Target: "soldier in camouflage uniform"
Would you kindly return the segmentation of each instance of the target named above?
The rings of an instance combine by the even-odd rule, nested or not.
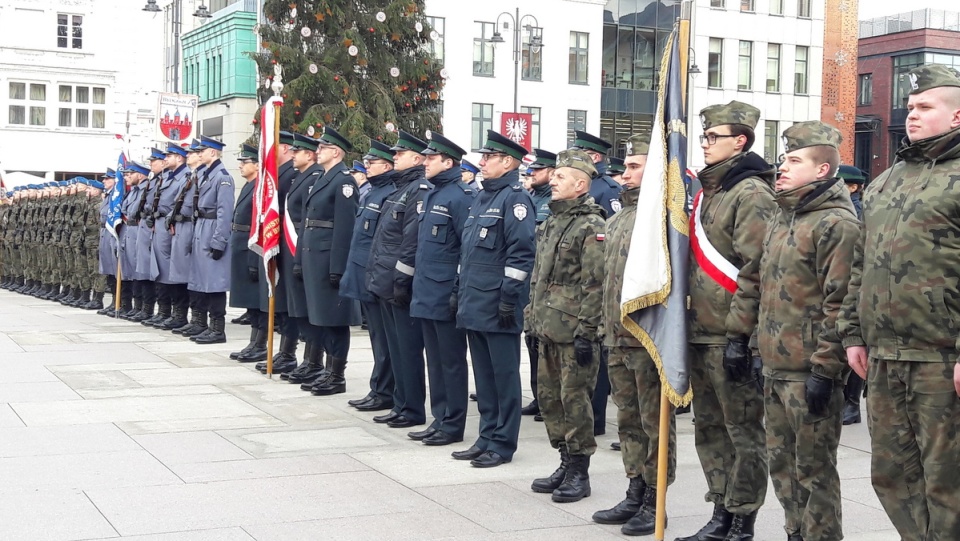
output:
[[[845,184],[836,175],[840,159],[838,148],[842,139],[838,129],[818,121],[796,123],[782,134],[786,153],[775,187],[778,209],[769,225],[760,266],[761,288],[758,342],[763,361],[765,414],[770,475],[777,496],[785,512],[785,528],[789,541],[830,541],[842,539],[840,480],[836,466],[844,403],[843,389],[848,370],[836,328],[836,318],[847,289],[854,249],[859,233],[859,223]]]
[[[63,235],[65,239],[64,258],[61,267],[64,276],[63,281],[68,287],[68,294],[60,300],[61,304],[73,307],[87,295],[83,303],[89,302],[89,289],[84,295],[84,276],[86,269],[84,247],[84,230],[82,225],[85,217],[86,184],[78,180],[74,180],[70,183],[64,218]]]
[[[10,276],[12,269],[10,262],[11,256],[9,248],[8,231],[13,222],[10,219],[12,208],[12,192],[0,191],[0,287],[5,288],[11,280]]]
[[[599,345],[602,296],[604,219],[602,210],[587,193],[596,170],[590,157],[580,149],[560,152],[550,183],[552,190],[551,215],[537,227],[536,258],[532,275],[529,310],[531,333],[539,340],[541,360],[538,371],[538,400],[551,445],[560,450],[561,466],[549,477],[535,480],[532,485],[533,492],[552,493],[553,502],[576,502],[590,495],[588,470],[591,455],[595,452],[594,421],[591,399],[596,386],[600,357]]]
[[[837,324],[849,365],[866,380],[870,390],[867,410],[872,442],[872,486],[903,541],[943,541],[960,539],[960,486],[957,482],[957,469],[960,462],[960,350],[960,219],[957,212],[960,195],[956,187],[960,174],[960,77],[953,69],[940,65],[926,65],[906,74],[912,89],[908,99],[907,136],[897,154],[898,162],[871,182],[863,198],[863,225],[854,258],[850,285]]]
[[[625,191],[621,193],[621,211],[607,220],[604,247],[603,323],[604,333],[603,345],[608,351],[609,374],[613,400],[618,408],[618,428],[623,465],[629,481],[625,499],[612,508],[595,512],[592,520],[604,524],[623,524],[621,532],[626,535],[648,535],[654,532],[655,526],[661,393],[660,378],[654,361],[638,339],[622,326],[620,303],[624,271],[635,224],[638,200],[641,194],[641,180],[650,146],[639,136],[633,136],[628,140],[623,184]],[[671,411],[669,444],[668,485],[674,482],[676,468],[676,432],[675,419]]]
[[[711,520],[699,532],[680,541],[724,540],[733,541],[752,540],[757,511],[763,504],[768,482],[762,394],[755,380],[760,377],[749,343],[757,325],[759,305],[759,265],[767,223],[776,209],[771,185],[775,171],[759,156],[749,151],[755,139],[754,130],[761,112],[748,104],[734,101],[724,105],[711,105],[699,113],[705,134],[700,139],[707,167],[698,175],[704,190],[694,200],[695,225],[691,241],[690,300],[691,383],[696,414],[695,443],[708,487],[706,500],[716,505]],[[715,250],[704,250],[704,245],[711,245]]]
[[[79,227],[83,227],[83,258],[85,266],[82,271],[82,287],[84,291],[76,306],[88,310],[99,310],[103,308],[103,298],[106,287],[106,277],[98,272],[99,268],[99,248],[101,224],[100,219],[100,209],[103,198],[103,184],[98,181],[90,181],[86,190],[87,199],[83,202],[85,209],[82,222]]]

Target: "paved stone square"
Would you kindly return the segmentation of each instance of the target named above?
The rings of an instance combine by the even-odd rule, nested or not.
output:
[[[447,540],[583,541],[621,538],[618,526],[598,526],[589,519],[594,511],[616,504],[627,486],[618,454],[608,449],[616,437],[615,405],[609,404],[607,434],[598,438],[600,447],[591,464],[592,497],[574,504],[556,504],[529,489],[530,480],[553,472],[559,457],[547,444],[543,424],[523,418],[520,448],[512,463],[487,471],[450,458],[449,453],[469,446],[478,429],[476,406],[472,403],[465,444],[448,447],[426,447],[405,437],[408,430],[391,430],[345,404],[365,394],[373,358],[365,331],[354,328],[346,394],[320,399],[227,358],[246,344],[250,328],[227,324],[228,344],[201,347],[175,335],[0,290],[0,540],[57,541],[125,539],[144,541]],[[866,424],[845,427],[839,455],[846,540],[899,540],[875,496],[869,481],[869,441]],[[693,533],[708,519],[712,508],[702,500],[705,487],[694,448],[690,414],[678,418],[678,477],[668,494],[668,539]],[[771,488],[757,524],[757,540],[784,540],[782,512]]]

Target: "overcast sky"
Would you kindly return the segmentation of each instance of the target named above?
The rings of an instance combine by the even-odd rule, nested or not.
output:
[[[959,10],[955,2],[948,0],[911,0],[907,3],[902,0],[859,0],[859,19],[861,20],[890,15],[915,10],[926,8],[931,8],[953,10]]]

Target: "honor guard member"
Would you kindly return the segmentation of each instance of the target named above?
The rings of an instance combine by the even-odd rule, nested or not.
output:
[[[99,233],[98,256],[98,272],[104,277],[106,290],[113,296],[116,292],[116,286],[118,259],[118,237],[109,231],[110,226],[108,222],[111,194],[117,182],[116,173],[113,169],[108,168],[106,174],[102,176],[105,194],[99,205],[100,228]],[[114,310],[116,303],[115,298],[109,306],[101,306],[97,313],[103,316]]]
[[[124,319],[140,311],[144,305],[135,281],[136,269],[137,240],[139,227],[139,211],[143,188],[140,184],[150,172],[148,168],[136,162],[129,162],[123,173],[123,177],[126,184],[126,193],[122,204],[123,224],[120,229],[121,287],[121,309],[118,316]]]
[[[482,188],[476,177],[480,170],[477,166],[466,160],[461,160],[462,181],[478,193]]]
[[[637,205],[641,192],[641,182],[649,150],[649,144],[638,135],[627,140],[621,211],[607,220],[604,247],[603,318],[604,336],[603,342],[608,352],[609,375],[612,389],[612,398],[618,409],[617,418],[621,456],[628,483],[626,498],[612,508],[593,513],[593,521],[603,524],[622,524],[621,533],[634,536],[652,534],[655,528],[661,393],[660,377],[655,363],[640,341],[621,324],[621,293],[627,258],[636,220]],[[675,417],[671,411],[668,444],[667,485],[674,483],[676,468],[676,434]]]
[[[164,177],[155,199],[156,204],[153,213],[155,224],[152,249],[154,262],[156,266],[155,282],[158,295],[158,311],[155,317],[143,321],[142,324],[160,329],[174,329],[173,323],[186,319],[173,314],[174,307],[183,305],[187,294],[186,285],[171,279],[170,271],[173,237],[170,232],[170,215],[175,205],[177,197],[185,184],[187,175],[186,159],[187,151],[177,144],[169,143],[164,158]]]
[[[840,480],[836,465],[842,424],[843,388],[848,369],[836,327],[836,318],[847,290],[856,242],[859,237],[859,223],[846,187],[836,175],[840,160],[839,148],[842,138],[838,129],[819,121],[795,123],[782,134],[786,153],[775,184],[777,211],[769,225],[760,266],[761,287],[759,321],[757,336],[763,365],[766,437],[770,474],[776,494],[785,512],[785,529],[789,540],[821,541],[842,539]]]
[[[299,174],[292,183],[286,196],[280,257],[281,284],[286,284],[287,306],[287,317],[296,323],[299,333],[305,341],[304,360],[297,368],[280,376],[293,384],[311,384],[324,374],[324,359],[323,338],[319,333],[319,329],[309,325],[308,301],[305,288],[303,266],[296,260],[299,249],[299,240],[304,233],[304,214],[305,202],[315,183],[323,174],[325,170],[316,163],[319,143],[316,139],[295,132],[293,146],[294,150],[293,163]]]
[[[365,397],[347,402],[360,411],[379,411],[393,408],[394,381],[384,320],[380,303],[367,289],[365,284],[367,267],[377,225],[382,216],[382,209],[387,197],[396,190],[393,180],[394,152],[385,144],[371,140],[371,146],[364,158],[368,181],[371,188],[366,197],[355,222],[347,266],[340,284],[340,295],[360,301],[366,316],[374,361],[370,382],[370,390]]]
[[[423,152],[427,145],[422,140],[400,129],[398,142],[390,149],[394,151],[396,191],[388,197],[383,207],[383,214],[377,228],[367,268],[366,284],[369,291],[379,298],[384,316],[391,362],[395,382],[394,409],[383,415],[374,417],[375,422],[384,423],[393,428],[405,428],[426,423],[425,402],[426,398],[422,333],[419,320],[412,318],[409,311],[418,237],[419,216],[423,211],[423,199],[432,186],[424,177]]]
[[[551,476],[534,480],[531,487],[534,492],[551,494],[554,502],[574,502],[590,496],[589,469],[590,458],[596,450],[591,396],[595,389],[600,359],[601,312],[603,296],[603,245],[605,234],[603,211],[588,194],[596,169],[590,156],[580,150],[565,150],[556,158],[556,168],[549,183],[552,190],[551,215],[537,227],[536,259],[532,275],[528,315],[530,332],[538,338],[542,359],[538,366],[538,400],[551,446],[560,451],[560,466]]]
[[[207,330],[189,339],[199,344],[225,343],[226,292],[230,289],[230,263],[229,246],[230,226],[235,204],[234,181],[220,160],[224,143],[206,136],[200,136],[200,158],[205,167],[194,195],[194,211],[195,225],[192,250],[193,255],[190,281],[188,287],[201,294],[200,301],[209,315],[209,326]]]
[[[280,266],[284,261],[279,256],[274,259],[277,265],[278,284],[273,288],[275,318],[280,330],[279,348],[273,359],[273,372],[284,375],[298,367],[296,353],[299,340],[299,328],[296,320],[288,316],[288,308],[286,288],[287,284],[283,281],[284,273]],[[294,180],[300,175],[293,163],[294,149],[294,138],[292,133],[280,130],[279,137],[277,191],[277,199],[281,228],[283,232],[286,210],[286,199]],[[260,300],[260,312],[269,313],[269,294],[267,280],[259,280]],[[265,374],[267,370],[266,361],[256,364],[256,369]],[[281,237],[281,251],[285,240]]]
[[[915,68],[905,77],[911,89],[908,98],[907,135],[897,152],[897,163],[870,182],[863,200],[864,216],[848,292],[837,323],[849,365],[868,382],[869,394],[867,405],[872,448],[871,481],[884,509],[904,541],[960,539],[960,486],[957,482],[957,466],[960,462],[960,444],[957,439],[960,422],[960,355],[957,338],[960,318],[960,220],[956,211],[960,197],[955,184],[960,176],[960,78],[953,68],[935,64]]]
[[[163,181],[163,171],[165,154],[161,150],[153,148],[149,160],[150,173],[142,185],[141,198],[139,209],[139,230],[137,239],[136,278],[140,289],[143,306],[140,312],[128,317],[129,321],[140,322],[153,318],[157,300],[157,290],[155,280],[156,261],[152,246],[155,228],[154,208],[159,199],[159,190]]]
[[[312,383],[304,383],[300,387],[316,395],[324,396],[346,392],[345,371],[350,344],[350,326],[361,324],[359,304],[352,299],[340,295],[340,283],[346,268],[359,199],[356,183],[343,161],[347,153],[353,151],[353,145],[334,129],[326,125],[318,142],[318,164],[326,172],[316,180],[304,202],[303,229],[295,261],[302,266],[305,291],[307,295],[308,320],[310,325],[319,329],[323,348],[326,352],[326,374]]]
[[[556,154],[540,149],[534,149],[535,160],[527,167],[527,176],[531,179],[530,190],[536,214],[536,224],[538,225],[544,222],[550,214],[551,189],[550,181],[556,167]],[[542,421],[537,396],[537,386],[539,351],[539,341],[530,331],[530,322],[525,316],[525,341],[530,361],[530,382],[533,400],[521,409],[521,415],[534,415],[536,421]]]
[[[253,194],[259,174],[259,151],[257,147],[243,144],[239,153],[240,173],[245,182],[236,200],[231,228],[230,245],[231,262],[230,269],[230,307],[244,308],[249,316],[251,331],[250,342],[234,357],[240,362],[253,362],[265,360],[267,355],[267,336],[268,314],[260,311],[260,298],[259,285],[262,263],[262,259],[248,248],[252,221],[253,203]]]
[[[426,178],[435,186],[423,200],[423,211],[419,216],[419,231],[410,315],[420,320],[426,356],[429,381],[431,410],[434,420],[427,430],[416,434],[426,445],[439,446],[463,441],[467,411],[469,375],[467,363],[467,333],[456,326],[456,314],[450,311],[450,298],[453,292],[460,257],[463,228],[476,193],[462,181],[460,162],[465,151],[441,134],[428,131],[426,135],[429,142],[424,152]]]
[[[186,165],[189,170],[186,174],[186,179],[177,196],[173,208],[167,221],[169,231],[173,237],[171,247],[170,280],[186,291],[186,297],[180,296],[179,302],[175,304],[175,320],[169,325],[177,325],[169,329],[174,333],[187,337],[198,335],[208,328],[206,311],[201,304],[201,294],[190,289],[189,283],[192,266],[193,233],[195,229],[194,216],[194,197],[200,177],[205,168],[200,159],[201,146],[199,139],[193,139],[187,150]],[[189,310],[191,319],[186,319]]]
[[[474,467],[495,467],[511,461],[517,447],[520,424],[521,394],[520,373],[520,334],[523,327],[523,308],[529,297],[529,274],[533,267],[535,246],[535,211],[530,196],[519,182],[518,168],[527,152],[525,148],[493,130],[488,130],[487,140],[481,152],[484,187],[475,201],[465,226],[457,291],[451,298],[451,304],[456,306],[458,326],[467,330],[480,414],[480,435],[469,449],[451,454],[457,460],[470,460]]]
[[[607,174],[616,182],[622,186],[624,183],[622,177],[625,171],[625,164],[624,159],[610,156],[609,159],[609,164],[607,168]]]
[[[772,188],[774,169],[758,155],[749,151],[755,140],[754,130],[761,112],[750,104],[734,101],[724,105],[712,105],[699,112],[704,132],[700,139],[706,166],[698,176],[703,188],[693,201],[695,243],[691,243],[690,300],[691,384],[694,392],[693,407],[696,413],[695,442],[708,489],[705,499],[715,505],[712,518],[700,531],[682,541],[725,539],[733,541],[752,540],[757,513],[764,501],[767,485],[767,459],[762,396],[756,381],[761,375],[749,343],[757,325],[759,306],[759,266],[767,224],[776,210]]]

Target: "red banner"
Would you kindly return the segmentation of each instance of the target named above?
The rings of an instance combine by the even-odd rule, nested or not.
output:
[[[528,152],[531,151],[532,139],[531,135],[532,127],[532,114],[528,113],[502,112],[501,119],[500,133],[504,135],[525,148]]]
[[[261,132],[259,152],[259,175],[254,191],[254,202],[252,210],[252,225],[248,242],[249,249],[262,257],[271,297],[277,282],[276,265],[271,262],[280,252],[281,225],[277,193],[278,185],[278,167],[277,154],[279,142],[276,138],[278,114],[278,109],[283,103],[281,97],[271,97],[261,110]]]

